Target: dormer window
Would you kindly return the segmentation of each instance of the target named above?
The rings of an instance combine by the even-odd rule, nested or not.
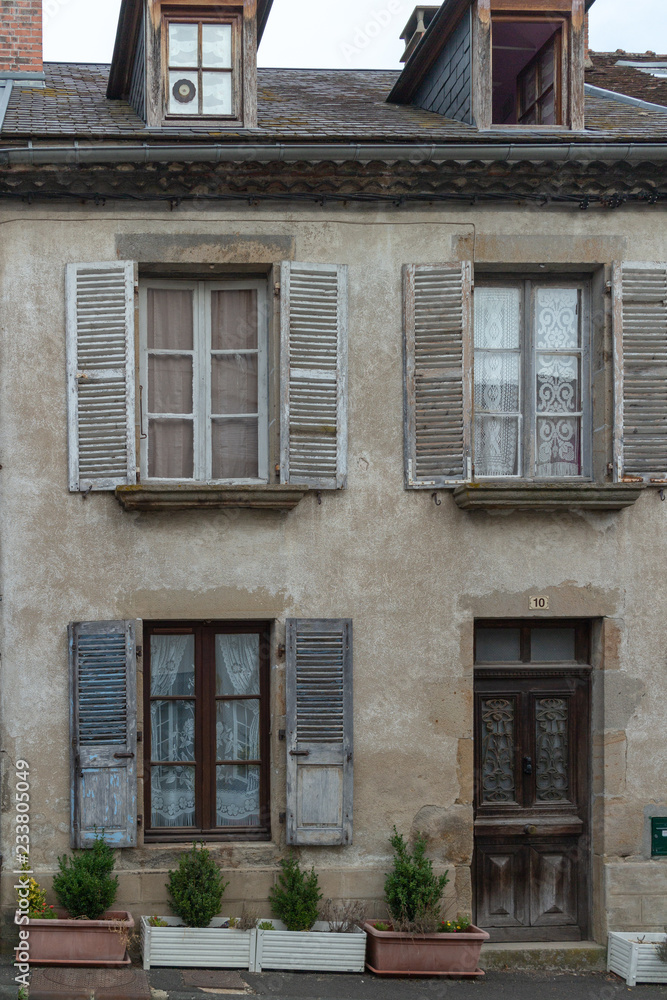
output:
[[[234,22],[218,23],[205,20],[178,20],[167,18],[167,68],[168,76],[167,91],[167,115],[188,116],[237,117],[236,81],[234,72],[237,26]]]
[[[564,66],[563,54],[567,23],[562,19],[527,20],[523,19],[494,17],[492,23],[492,125],[537,125],[550,126],[563,124],[563,94],[567,94],[567,78],[563,82]]]

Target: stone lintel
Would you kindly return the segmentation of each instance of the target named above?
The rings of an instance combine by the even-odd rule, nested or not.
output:
[[[546,511],[578,509],[616,511],[634,504],[646,486],[642,483],[632,484],[552,483],[535,483],[529,482],[515,483],[480,482],[462,484],[454,489],[453,497],[459,507],[466,510],[539,510]]]

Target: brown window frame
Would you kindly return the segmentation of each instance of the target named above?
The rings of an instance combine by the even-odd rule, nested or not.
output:
[[[487,668],[494,669],[505,668],[514,662],[527,665],[541,665],[542,661],[531,660],[531,631],[535,629],[575,628],[575,663],[584,666],[591,666],[591,628],[589,619],[522,619],[476,619],[474,624],[475,628],[474,639],[474,671],[483,671]],[[509,629],[520,629],[520,661],[477,662],[477,632],[478,628]],[[548,661],[543,665],[548,669],[558,668],[561,661]]]
[[[499,22],[510,23],[547,21],[560,23],[559,30],[535,55],[531,61],[516,78],[516,96],[517,122],[509,125],[494,121],[491,110],[491,128],[559,128],[568,127],[568,119],[567,107],[570,84],[569,28],[570,22],[568,17],[550,15],[540,17],[540,12],[530,15],[507,15],[492,13],[491,22],[491,58],[489,88],[493,89],[493,67],[492,63],[493,43],[493,24]],[[523,123],[519,120],[527,112],[521,108],[519,80],[539,58],[542,52],[553,41],[557,41],[554,57],[555,120],[552,125],[543,125],[539,123]],[[544,95],[540,95],[535,102],[538,103]]]
[[[144,786],[145,842],[191,842],[195,838],[209,841],[267,841],[271,839],[270,804],[270,647],[271,623],[267,621],[146,621],[144,625]],[[151,827],[151,766],[164,766],[164,762],[151,760],[151,704],[150,637],[154,634],[195,635],[195,696],[170,696],[176,701],[193,700],[195,704],[195,825],[186,827]],[[216,701],[248,700],[248,696],[217,696],[215,686],[216,681],[214,640],[215,634],[241,634],[259,634],[260,718],[260,758],[256,761],[241,761],[246,764],[257,764],[260,769],[260,826],[215,827],[216,765],[240,761],[217,761],[216,720]],[[169,696],[158,695],[155,700],[169,700]]]
[[[194,7],[188,8],[164,6],[162,10],[162,54],[164,103],[163,114],[165,122],[183,124],[218,121],[231,122],[239,121],[242,116],[243,73],[242,60],[242,38],[243,22],[241,14],[228,13],[218,17],[211,13],[210,9]],[[179,115],[169,111],[170,97],[169,76],[170,72],[169,57],[169,24],[194,24],[198,24],[198,65],[192,68],[178,67],[186,72],[198,72],[200,101],[202,93],[202,28],[203,24],[232,25],[232,65],[230,70],[220,70],[220,72],[229,72],[232,80],[232,113],[228,115],[197,113]]]

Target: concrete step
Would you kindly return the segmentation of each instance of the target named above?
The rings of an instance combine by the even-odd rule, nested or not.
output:
[[[606,947],[591,941],[582,942],[532,942],[510,943],[491,943],[483,945],[480,961],[480,967],[485,970],[507,970],[511,971],[524,970],[547,971],[590,972],[605,971],[607,951]]]

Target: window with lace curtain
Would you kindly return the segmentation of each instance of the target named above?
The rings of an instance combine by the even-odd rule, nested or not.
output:
[[[146,840],[191,839],[195,834],[223,840],[232,839],[264,840],[269,838],[269,628],[268,623],[222,623],[215,624],[155,623],[146,626],[144,692],[145,802]]]
[[[545,479],[569,479],[590,476],[590,402],[588,288],[585,282],[566,280],[476,280],[473,301],[474,325],[474,415],[473,444],[475,477],[515,477]]]

